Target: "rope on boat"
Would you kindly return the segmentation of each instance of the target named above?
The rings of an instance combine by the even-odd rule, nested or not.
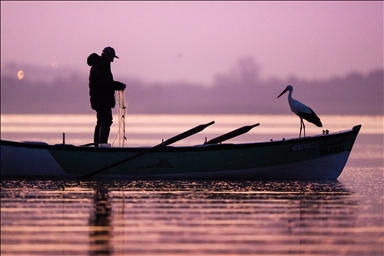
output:
[[[127,108],[125,104],[125,99],[124,92],[125,91],[121,90],[116,94],[116,100],[118,103],[117,113],[118,117],[119,129],[113,142],[113,145],[118,136],[118,139],[119,147],[124,147],[124,144],[127,139],[126,140],[125,133],[125,117],[127,109]]]

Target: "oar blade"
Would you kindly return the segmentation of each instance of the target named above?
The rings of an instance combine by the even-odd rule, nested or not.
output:
[[[230,139],[245,133],[252,129],[253,128],[260,125],[258,122],[257,124],[246,126],[239,128],[235,130],[222,135],[210,140],[207,142],[204,143],[206,144],[218,144],[222,142]]]
[[[200,125],[193,128],[181,134],[175,136],[165,141],[161,144],[159,145],[164,146],[165,146],[173,143],[183,139],[190,136],[203,130],[207,127],[215,123],[213,120],[212,122],[205,124]]]

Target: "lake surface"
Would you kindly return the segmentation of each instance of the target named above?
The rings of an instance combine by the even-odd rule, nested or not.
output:
[[[216,180],[162,181],[99,180],[82,181],[74,180],[1,180],[1,255],[371,255],[384,255],[383,116],[323,116],[323,129],[307,124],[307,135],[315,135],[328,128],[331,132],[350,128],[355,125],[363,124],[346,167],[337,181],[248,181]],[[282,116],[252,115],[127,115],[125,122],[125,135],[124,146],[151,146],[200,124],[212,121],[217,122],[198,134],[174,144],[179,145],[198,144],[245,125],[261,123],[248,133],[227,141],[234,143],[286,138],[299,136],[299,119],[293,115]],[[92,142],[95,117],[91,115],[1,115],[1,138],[7,140],[44,141],[50,143],[61,143],[65,132],[65,143],[77,145]],[[116,146],[123,143],[122,134],[118,132],[118,116],[115,120],[109,140]]]

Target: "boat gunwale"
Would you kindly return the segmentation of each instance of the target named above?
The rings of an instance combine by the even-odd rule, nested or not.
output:
[[[249,148],[273,146],[296,143],[308,143],[326,138],[332,138],[349,134],[355,134],[357,135],[362,125],[356,125],[351,129],[343,130],[326,134],[322,134],[300,138],[299,137],[277,140],[255,142],[239,143],[204,144],[188,146],[172,146],[160,147],[154,150],[154,152],[167,152],[200,151],[210,151],[236,149],[245,149]],[[46,150],[84,151],[89,152],[109,152],[120,153],[139,152],[152,147],[147,146],[139,147],[93,147],[77,146],[70,144],[48,144],[44,142],[24,141],[15,141],[1,140],[0,145],[24,148],[32,148]]]

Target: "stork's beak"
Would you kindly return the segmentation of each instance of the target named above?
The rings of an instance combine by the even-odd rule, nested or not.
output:
[[[277,98],[278,98],[284,94],[284,93],[288,91],[287,87]]]

